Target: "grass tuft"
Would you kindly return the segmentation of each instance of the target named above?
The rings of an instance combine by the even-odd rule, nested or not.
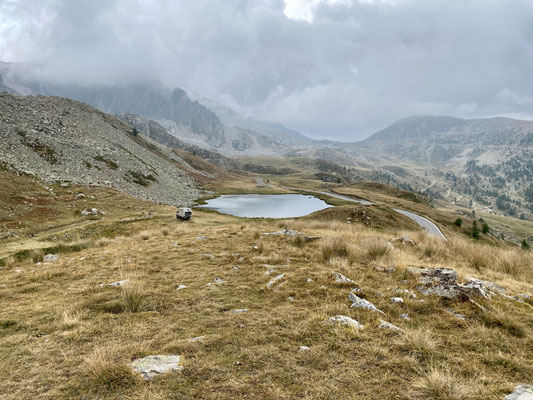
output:
[[[349,259],[351,255],[350,249],[349,249],[347,244],[342,238],[338,237],[329,237],[322,240],[320,244],[320,249],[323,261],[327,262],[334,258],[340,258]]]
[[[132,370],[124,363],[120,362],[114,357],[109,349],[101,348],[97,348],[92,354],[85,359],[85,370],[93,385],[94,386],[101,389],[111,390],[115,390],[119,388],[134,385],[136,378]]]
[[[411,388],[411,397],[418,399],[452,400],[465,400],[471,398],[472,393],[471,388],[459,382],[457,378],[453,376],[446,370],[439,368],[432,367],[431,369],[415,380]]]
[[[33,262],[35,263],[42,262],[44,258],[44,251],[41,249],[35,249],[31,251],[30,256]]]
[[[128,312],[135,313],[142,311],[145,305],[145,296],[143,292],[139,287],[127,285],[122,287],[122,299],[124,310]]]

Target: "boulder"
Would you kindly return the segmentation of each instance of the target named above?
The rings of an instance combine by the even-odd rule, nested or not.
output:
[[[401,237],[394,240],[394,242],[403,245],[414,246],[416,245],[414,241],[409,237],[406,235],[402,235]]]
[[[445,285],[456,284],[458,279],[456,271],[452,269],[446,268],[426,268],[408,267],[407,272],[414,275],[418,276],[418,282],[422,284],[436,284]]]
[[[487,283],[492,283],[471,278],[465,283],[459,285],[457,274],[453,269],[445,268],[423,268],[409,267],[407,272],[417,276],[418,283],[417,290],[421,293],[427,295],[435,295],[452,300],[470,300],[473,298],[478,298],[489,299],[491,295],[497,294],[488,289]]]
[[[133,370],[141,373],[144,379],[151,379],[161,374],[172,371],[178,371],[184,368],[180,365],[181,357],[178,355],[152,355],[133,361],[130,365]]]

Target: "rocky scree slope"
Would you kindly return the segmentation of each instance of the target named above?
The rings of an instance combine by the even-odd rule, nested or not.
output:
[[[120,119],[136,129],[142,135],[149,138],[155,142],[172,149],[179,149],[187,151],[212,163],[227,169],[235,169],[237,165],[234,161],[215,151],[213,151],[191,144],[187,143],[168,133],[166,129],[157,122],[148,118],[129,113],[125,113],[117,116]]]
[[[64,98],[40,96],[19,96],[0,92],[0,160],[20,171],[37,177],[47,182],[70,182],[74,184],[112,187],[127,194],[146,200],[175,205],[191,204],[200,194],[197,184],[183,169],[185,162],[176,155],[161,152],[158,148],[145,140],[132,134],[132,128],[124,122],[84,104]]]
[[[55,84],[38,80],[19,71],[10,71],[10,76],[13,80],[22,85],[34,94],[67,97],[91,105],[107,113],[113,114],[132,113],[162,122],[172,128],[172,133],[178,136],[182,136],[208,145],[216,148],[222,146],[225,142],[224,127],[216,114],[196,101],[191,100],[185,91],[179,88],[169,90],[158,85],[144,84],[104,86],[86,86],[71,84]]]

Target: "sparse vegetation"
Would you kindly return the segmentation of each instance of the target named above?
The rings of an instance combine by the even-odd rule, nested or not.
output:
[[[323,260],[327,262],[334,258],[350,258],[351,253],[346,242],[342,238],[338,237],[329,237],[321,241],[320,246],[322,257]]]
[[[131,177],[133,182],[139,185],[144,186],[148,186],[150,182],[157,182],[157,179],[151,174],[145,175],[139,172],[133,171],[128,171],[128,175]]]
[[[119,168],[118,164],[114,161],[112,160],[99,155],[100,156],[97,156],[93,157],[95,161],[97,161],[105,163],[109,169],[116,170]]]

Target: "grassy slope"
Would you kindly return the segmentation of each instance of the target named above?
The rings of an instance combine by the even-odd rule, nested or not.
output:
[[[44,225],[11,197],[1,199],[10,227],[18,230],[18,221],[28,218],[28,226],[19,229],[25,233],[61,226],[73,237],[82,235],[88,247],[75,253],[60,253],[60,261],[36,266],[31,259],[19,261],[9,259],[0,274],[0,322],[0,391],[5,399],[43,398],[159,399],[178,398],[357,398],[361,399],[458,398],[500,399],[515,384],[533,381],[531,358],[533,318],[532,306],[501,298],[483,304],[493,310],[485,315],[469,303],[444,303],[433,297],[406,298],[402,306],[390,304],[396,288],[413,290],[416,284],[404,273],[407,265],[454,267],[463,277],[470,275],[490,279],[507,287],[514,294],[533,291],[533,253],[464,240],[450,230],[448,243],[432,239],[420,232],[383,226],[367,226],[360,222],[346,223],[342,207],[334,212],[342,215],[335,222],[320,213],[304,219],[277,221],[248,220],[197,211],[189,223],[176,222],[173,208],[144,203],[111,191],[83,190],[99,202],[81,205],[69,200],[76,189],[55,188],[58,195],[50,197],[28,181],[18,187],[18,197],[47,199],[54,214]],[[184,370],[145,382],[130,373],[126,363],[147,354],[183,354]],[[381,315],[349,308],[348,295],[353,286],[336,284],[330,276],[334,269],[354,279],[366,297],[387,314],[384,318],[406,330],[401,334],[377,329]],[[324,239],[304,244],[289,238],[260,235],[283,228],[294,228]],[[76,226],[77,210],[92,206],[105,210],[106,214],[89,228]],[[349,315],[366,325],[360,332],[329,325],[323,321],[336,314]],[[386,250],[385,242],[405,232],[417,241],[417,247]],[[323,255],[335,237],[348,254],[325,261]],[[49,237],[8,239],[5,243],[58,243]],[[286,283],[276,290],[265,285],[275,274],[286,272]],[[139,216],[151,208],[155,218],[122,224],[119,218]],[[131,280],[125,288],[99,288],[97,284],[126,278]],[[394,273],[377,272],[373,266],[397,266]],[[140,312],[133,312],[126,299],[140,300]],[[277,273],[267,277],[263,264],[273,265]],[[457,320],[448,309],[467,315],[466,321]],[[249,308],[249,313],[235,314],[231,310]],[[409,313],[411,321],[399,319],[400,313]],[[235,187],[252,187],[252,183],[233,183]],[[300,345],[311,346],[311,351],[299,352]],[[224,279],[223,285],[212,284],[216,277]],[[189,288],[176,292],[178,284],[186,284]],[[187,338],[206,336],[196,343]],[[106,236],[114,239],[96,240]]]

